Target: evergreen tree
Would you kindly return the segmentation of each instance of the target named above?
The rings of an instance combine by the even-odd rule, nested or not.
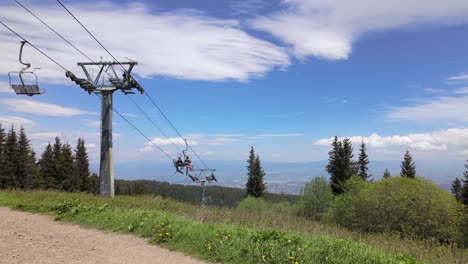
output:
[[[55,174],[54,154],[53,151],[52,146],[49,142],[48,144],[41,155],[41,158],[39,162],[39,166],[40,178],[42,179],[43,183],[43,187],[46,189],[55,189],[57,188],[57,184]]]
[[[7,135],[4,148],[4,162],[2,179],[0,181],[2,188],[14,188],[16,185],[16,170],[18,159],[18,142],[16,133],[13,124]]]
[[[462,202],[462,189],[463,187],[461,182],[459,178],[458,177],[452,182],[452,186],[451,191],[454,196],[455,197],[457,201]]]
[[[87,185],[86,191],[89,193],[97,195],[99,194],[99,177],[94,171],[89,178],[89,182],[88,180]]]
[[[368,167],[369,161],[368,156],[366,152],[367,149],[365,144],[363,141],[360,146],[360,152],[358,160],[358,176],[360,177],[365,181],[366,181],[372,176],[368,174]]]
[[[389,178],[391,176],[390,171],[386,168],[383,175],[384,180],[385,178]]]
[[[84,192],[89,190],[87,188],[90,174],[89,167],[89,160],[87,152],[85,145],[85,141],[83,139],[79,138],[77,144],[75,152],[75,167],[77,176],[79,180],[80,191]]]
[[[28,170],[32,173],[31,175],[30,182],[28,183],[31,188],[35,189],[40,188],[38,189],[42,189],[45,187],[43,178],[41,176],[40,172],[40,168],[39,168],[36,156],[36,152],[33,150],[31,150],[30,155],[30,161],[28,164]]]
[[[4,183],[5,167],[5,150],[6,138],[5,129],[0,125],[0,189],[3,188],[5,188]]]
[[[20,132],[18,144],[17,160],[16,169],[16,187],[23,189],[29,189],[34,186],[35,174],[36,171],[35,166],[35,154],[34,156],[30,144],[30,142],[27,138],[24,127],[21,127]]]
[[[78,180],[77,175],[75,172],[75,164],[71,146],[67,143],[62,145],[61,151],[61,155],[62,161],[61,168],[63,172],[62,178],[63,178],[62,190],[69,192],[75,192],[80,191],[81,188],[79,178]]]
[[[121,195],[122,193],[120,186],[120,183],[117,179],[115,182],[115,195]]]
[[[143,195],[145,193],[144,182],[142,181],[136,181],[134,182],[134,186],[133,191],[134,189],[133,195]]]
[[[468,159],[467,160],[467,164],[465,164],[465,168],[467,169],[463,174],[464,174],[464,179],[461,181],[463,182],[463,186],[461,192],[461,197],[462,203],[468,206]]]
[[[416,168],[409,150],[407,150],[405,156],[404,154],[404,159],[401,164],[401,171],[400,175],[404,177],[413,178],[415,178],[416,174]]]
[[[247,170],[248,168],[248,179],[246,185],[246,195],[256,197],[263,197],[265,193],[266,189],[265,185],[264,180],[265,173],[261,166],[259,155],[255,156],[254,148],[251,147],[249,158],[247,161],[248,163]]]
[[[345,183],[352,175],[357,174],[358,170],[357,164],[352,160],[353,156],[353,150],[351,141],[347,138],[341,141],[335,136],[335,137],[332,143],[332,149],[329,153],[329,162],[326,168],[327,171],[330,175],[330,180],[332,189],[334,194],[341,194]]]
[[[53,159],[52,158],[53,168],[53,174],[55,186],[56,189],[63,190],[64,188],[65,177],[64,166],[62,148],[62,144],[60,138],[56,137],[54,143],[52,147]]]

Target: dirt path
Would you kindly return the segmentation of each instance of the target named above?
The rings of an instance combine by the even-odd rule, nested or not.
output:
[[[17,263],[45,263],[49,264],[56,263],[103,263],[129,263],[142,263],[180,264],[205,263],[179,253],[148,244],[146,240],[125,234],[107,233],[101,231],[86,229],[75,225],[53,221],[52,217],[15,211],[0,206],[0,263],[10,264]]]

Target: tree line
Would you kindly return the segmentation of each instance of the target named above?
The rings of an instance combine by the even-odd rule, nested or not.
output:
[[[466,171],[462,173],[465,177],[460,180],[457,176],[455,179],[452,183],[452,187],[451,190],[456,199],[461,203],[462,203],[467,206],[468,206],[468,158],[466,161],[465,167]]]
[[[89,163],[89,159],[84,139],[79,138],[74,151],[69,143],[62,143],[60,138],[56,137],[53,145],[49,142],[38,160],[26,133],[25,129],[22,125],[18,133],[13,124],[7,133],[0,123],[0,189],[13,189],[13,188],[25,190],[40,189],[52,189],[69,192],[81,192],[98,193],[98,175],[95,173],[90,174]]]

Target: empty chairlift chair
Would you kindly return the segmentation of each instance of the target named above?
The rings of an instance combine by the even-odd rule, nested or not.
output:
[[[21,41],[21,44],[19,56],[19,62],[26,67],[22,67],[20,71],[16,72],[9,72],[8,74],[10,87],[13,89],[16,94],[32,96],[45,93],[40,89],[38,84],[37,75],[32,71],[26,71],[31,67],[31,63],[24,63],[22,60],[22,54],[23,48],[27,41]]]

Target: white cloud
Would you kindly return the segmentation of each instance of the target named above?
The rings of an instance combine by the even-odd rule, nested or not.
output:
[[[30,139],[35,140],[46,140],[50,141],[54,140],[55,137],[61,137],[62,135],[62,133],[60,132],[43,132],[41,133],[29,133],[28,135]]]
[[[7,107],[12,111],[26,113],[35,115],[46,116],[56,116],[69,117],[77,115],[94,115],[98,113],[83,110],[76,108],[65,107],[63,106],[35,101],[31,99],[0,99],[0,105],[3,105]]]
[[[146,141],[144,147],[140,148],[140,152],[146,152],[153,151],[155,148],[154,144],[155,145],[159,147],[164,146],[173,145],[173,144],[177,145],[180,149],[185,149],[186,143],[185,145],[185,141],[181,138],[170,138],[156,137],[152,139],[151,138],[151,142]],[[187,143],[192,146],[200,144],[199,143],[199,142],[195,140],[187,140]],[[172,153],[168,150],[165,150],[166,153]]]
[[[468,74],[462,74],[460,75],[454,76],[447,78],[447,80],[452,81],[468,81]]]
[[[451,146],[456,146],[466,148],[468,148],[468,128],[453,128],[451,129],[435,131],[430,133],[413,133],[406,135],[381,136],[375,133],[367,137],[357,136],[352,136],[348,138],[356,145],[359,144],[363,141],[368,147],[377,148],[385,148],[397,146],[401,146],[412,149],[423,151],[447,150]],[[334,138],[316,140],[315,145],[330,146]]]
[[[462,88],[455,91],[456,94],[468,95],[468,87],[464,87],[466,88]]]
[[[441,97],[423,102],[413,106],[395,107],[390,108],[390,110],[387,115],[388,118],[396,120],[403,120],[420,122],[457,121],[468,121],[468,95],[458,97]],[[459,90],[458,93],[463,94],[465,90]]]
[[[0,81],[0,93],[8,93],[12,94],[14,93],[12,89],[10,88],[9,83],[2,81]]]
[[[17,126],[22,126],[20,125],[26,126],[35,125],[36,123],[32,120],[26,118],[15,116],[0,116],[0,125],[1,123],[3,127],[11,126],[9,125],[13,124]]]
[[[193,10],[178,10],[171,12],[155,12],[143,4],[126,4],[109,2],[90,5],[78,2],[68,7],[118,59],[123,61],[126,56],[140,63],[133,70],[142,77],[167,76],[175,78],[201,80],[223,80],[230,79],[245,81],[253,77],[259,77],[276,68],[283,68],[289,65],[289,56],[283,48],[248,34],[240,29],[239,23],[234,20],[224,20],[206,16]],[[76,62],[87,60],[67,44],[18,6],[1,3],[0,8],[0,16],[6,23],[67,68],[82,76],[82,71],[76,67]],[[103,55],[105,60],[113,60],[105,52],[58,4],[46,5],[41,3],[27,6],[55,29],[97,62]],[[25,47],[24,60],[42,68],[38,73],[40,81],[73,84],[64,75],[62,70],[30,47]],[[2,59],[0,63],[0,73],[19,69],[18,55],[19,41],[4,29],[0,33],[0,48],[2,52]]]
[[[411,25],[464,23],[468,21],[468,1],[464,0],[431,1],[423,0],[395,0],[391,1],[361,0],[283,0],[287,10],[282,10],[275,14],[256,18],[250,23],[254,28],[268,32],[291,46],[292,52],[299,58],[314,56],[332,60],[346,59],[351,52],[353,43],[363,34],[369,32],[386,30]]]

